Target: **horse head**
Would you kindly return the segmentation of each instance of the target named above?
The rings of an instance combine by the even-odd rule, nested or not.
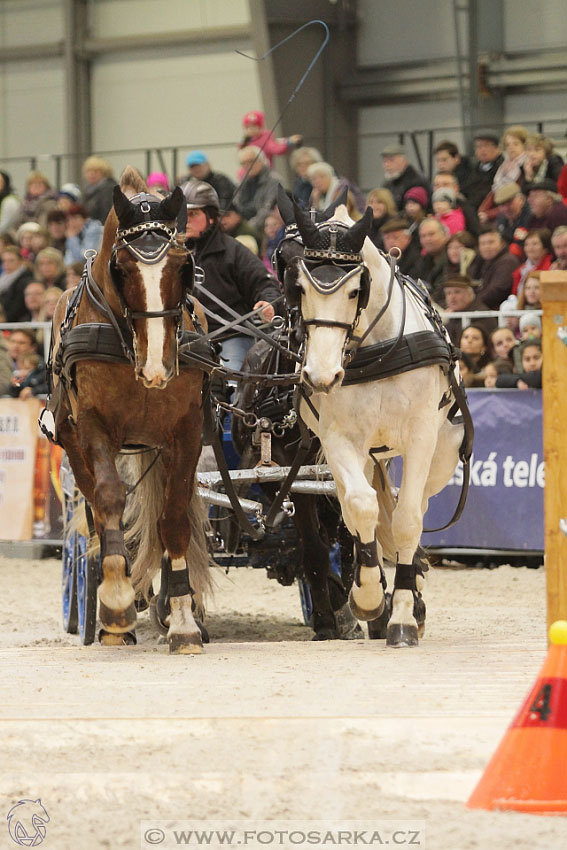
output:
[[[346,346],[354,331],[361,312],[367,305],[370,291],[370,278],[362,256],[362,246],[372,223],[372,210],[368,208],[363,218],[355,224],[349,217],[344,206],[339,207],[333,219],[319,225],[306,213],[295,205],[295,218],[303,245],[303,252],[288,259],[283,280],[288,305],[299,307],[303,324],[306,330],[306,342],[302,378],[314,391],[327,393],[341,382],[344,376],[343,358]]]
[[[183,191],[178,187],[164,200],[142,191],[129,197],[116,185],[113,198],[118,225],[108,265],[108,274],[120,302],[122,311],[132,330],[134,344],[136,376],[142,380],[145,387],[163,389],[178,371],[178,336],[183,320],[183,310],[187,295],[193,288],[194,265],[186,250],[177,240],[176,219],[184,201]]]

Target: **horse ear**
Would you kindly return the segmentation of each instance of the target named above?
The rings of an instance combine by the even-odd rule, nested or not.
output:
[[[166,221],[171,221],[176,219],[180,209],[184,200],[183,190],[177,185],[173,192],[161,202],[159,210],[160,216]]]
[[[334,201],[322,212],[318,212],[316,216],[316,221],[319,223],[329,220],[340,205],[344,205],[346,206],[348,198],[348,186],[345,186]]]
[[[277,205],[281,216],[286,226],[296,222],[293,204],[286,192],[280,183],[278,183],[277,194]]]
[[[318,230],[314,222],[311,221],[310,215],[293,202],[293,206],[295,219],[298,229],[305,247],[316,247],[313,243],[317,241],[318,234]]]
[[[127,219],[131,210],[131,206],[130,202],[117,184],[113,190],[113,204],[120,226],[127,226]]]
[[[370,231],[373,217],[373,212],[371,207],[367,207],[366,211],[363,217],[350,228],[348,234],[348,239],[351,249],[355,252],[360,252],[366,237]]]

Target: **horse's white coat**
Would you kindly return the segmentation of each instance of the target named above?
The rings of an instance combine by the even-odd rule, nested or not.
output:
[[[159,386],[165,383],[167,376],[167,371],[163,363],[165,332],[165,320],[157,317],[146,319],[147,331],[147,352],[146,361],[141,367],[142,376],[150,386]],[[163,300],[160,289],[161,275],[168,258],[164,258],[154,265],[139,263],[138,268],[142,278],[146,299],[147,311],[162,311],[164,307]]]
[[[392,521],[392,531],[400,564],[411,564],[420,540],[428,499],[444,487],[454,471],[463,434],[463,426],[453,426],[446,419],[449,405],[439,410],[439,402],[450,384],[438,366],[424,367],[379,381],[344,387],[334,383],[339,370],[346,331],[341,329],[310,326],[306,346],[304,369],[317,390],[310,398],[319,415],[318,422],[303,402],[300,416],[318,436],[335,480],[345,522],[351,533],[359,535],[363,544],[374,540],[378,516],[378,504],[375,491],[371,485],[374,465],[368,453],[371,447],[386,446],[390,448],[380,458],[402,455],[404,463],[402,483]],[[357,279],[331,295],[319,294],[300,273],[298,282],[303,290],[302,311],[304,318],[324,318],[350,322],[355,317],[356,303],[348,295],[356,285]],[[390,273],[389,265],[367,237],[363,247],[363,258],[372,278],[368,307],[362,312],[356,333],[362,335],[386,300]],[[395,284],[389,309],[364,342],[365,346],[397,337],[402,313],[402,298],[399,287]],[[382,598],[379,569],[361,569],[361,588],[353,586],[353,596],[358,607],[367,611],[375,610]],[[399,590],[395,593],[391,623],[414,625],[412,592]],[[419,303],[408,293],[404,333],[432,329]],[[334,218],[344,224],[353,225],[344,207],[339,207]]]

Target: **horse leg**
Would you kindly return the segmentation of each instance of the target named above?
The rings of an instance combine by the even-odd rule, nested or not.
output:
[[[424,586],[423,574],[415,558],[423,527],[423,496],[435,445],[432,439],[429,454],[422,452],[427,440],[415,440],[422,450],[419,454],[415,452],[408,452],[404,457],[404,466],[402,484],[392,519],[392,529],[397,548],[397,556],[395,580],[392,601],[392,614],[388,624],[386,638],[388,646],[418,646],[419,626],[423,625],[425,617],[425,605],[420,594]]]
[[[313,605],[313,618],[314,640],[322,640],[335,639],[339,637],[330,598],[328,580],[330,572],[329,550],[321,538],[316,496],[294,494],[294,501],[295,507],[294,522],[302,543],[303,570],[310,587]]]
[[[201,654],[203,644],[201,632],[193,616],[193,590],[191,586],[187,556],[191,533],[189,506],[193,491],[194,478],[201,447],[200,440],[201,431],[197,424],[184,422],[181,432],[170,449],[165,453],[164,462],[167,473],[163,510],[158,522],[160,537],[170,560],[168,584],[168,594],[170,606],[169,627],[167,637],[170,654]],[[188,440],[188,433],[197,435],[194,441]]]
[[[100,638],[102,644],[111,645],[135,642],[136,611],[134,601],[135,594],[128,572],[128,560],[121,523],[126,497],[126,489],[118,474],[115,464],[117,449],[108,436],[96,426],[95,417],[91,415],[85,428],[79,430],[83,452],[89,466],[93,470],[94,486],[92,503],[95,527],[100,539],[100,554],[102,581],[99,587],[99,614],[102,626]]]
[[[347,527],[354,538],[357,560],[353,584],[349,597],[349,601],[353,614],[360,620],[372,620],[380,616],[384,608],[385,600],[384,596],[385,578],[380,557],[381,551],[376,536],[376,530],[378,518],[378,504],[375,491],[368,481],[365,472],[365,461],[356,447],[348,443],[342,433],[339,440],[331,439],[322,444],[337,487],[337,492]]]

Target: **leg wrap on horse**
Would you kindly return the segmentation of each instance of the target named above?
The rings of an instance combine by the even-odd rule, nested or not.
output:
[[[101,563],[107,555],[119,555],[125,558],[126,565],[126,575],[130,576],[130,566],[128,554],[124,542],[124,531],[121,529],[102,529],[100,536],[100,555]]]
[[[360,571],[361,567],[378,567],[380,571],[380,581],[385,591],[386,587],[386,578],[383,568],[378,559],[377,545],[376,536],[372,542],[363,544],[358,534],[355,539],[356,561],[354,572],[354,581],[359,588],[361,586],[360,577]]]
[[[396,568],[394,590],[409,590],[415,592],[417,591],[416,580],[416,576],[418,573],[422,575],[421,571],[414,563],[410,564],[405,564],[397,563]]]
[[[168,576],[168,597],[175,597],[184,596],[189,594],[193,596],[194,592],[190,585],[188,569],[184,568],[185,569],[176,570],[170,569]]]

